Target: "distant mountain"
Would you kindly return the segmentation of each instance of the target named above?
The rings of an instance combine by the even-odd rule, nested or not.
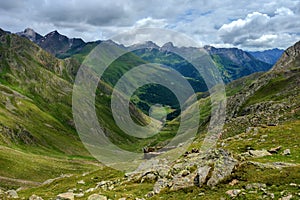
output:
[[[223,77],[225,82],[227,83],[242,77],[245,76],[252,74],[252,73],[268,71],[272,66],[272,65],[259,60],[254,57],[247,52],[237,48],[217,48],[209,46],[205,46],[204,49],[209,53],[219,69]]]
[[[249,75],[256,72],[260,72],[269,70],[273,66],[269,64],[256,59],[248,53],[240,49],[234,48],[217,48],[209,46],[205,46],[204,49],[209,53],[216,65],[220,72],[225,83],[230,82],[244,76]],[[171,67],[177,70],[195,84],[198,85],[195,91],[202,91],[207,89],[207,88],[200,86],[204,84],[201,80],[200,76],[190,63],[189,63],[179,56],[172,52],[192,54],[198,50],[198,48],[192,47],[178,47],[174,46],[171,42],[169,42],[158,48],[158,46],[148,42],[140,45],[135,45],[128,47],[130,50],[137,47],[142,48],[133,52],[139,56],[143,59],[149,62],[156,63],[160,63]],[[196,79],[196,82],[192,80],[192,79]]]
[[[82,39],[78,38],[71,38],[71,39],[66,36],[63,35],[56,31],[56,30],[49,33],[44,36],[42,36],[34,31],[33,29],[27,28],[22,32],[18,32],[17,35],[28,38],[29,39],[40,46],[41,47],[48,52],[54,55],[59,58],[64,58],[74,54],[82,50],[83,48],[87,43],[85,43]]]
[[[23,37],[27,38],[36,43],[43,38],[43,36],[37,33],[32,29],[30,28],[26,28],[24,31],[16,33],[18,35],[22,37]]]
[[[276,48],[272,49],[263,51],[250,51],[249,53],[254,57],[257,59],[270,64],[273,65],[276,63],[281,56],[284,51],[284,50]]]

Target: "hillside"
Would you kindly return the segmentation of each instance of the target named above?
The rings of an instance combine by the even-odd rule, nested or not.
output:
[[[32,181],[33,185],[39,184],[49,178],[54,178],[66,173],[80,173],[94,169],[99,169],[99,164],[95,162],[83,145],[76,131],[73,119],[72,108],[72,84],[74,76],[74,71],[78,69],[79,63],[71,59],[60,60],[51,55],[29,40],[6,32],[0,29],[0,97],[1,101],[0,106],[0,128],[1,132],[0,137],[0,180],[10,180],[1,182],[0,187],[23,186]],[[132,148],[131,144],[138,143],[133,148],[140,150],[144,144],[138,144],[139,140],[127,136],[113,124],[113,120],[111,112],[103,112],[110,109],[107,103],[110,101],[109,95],[112,89],[106,84],[100,81],[99,86],[98,94],[105,93],[101,97],[97,99],[96,106],[98,110],[99,116],[103,119],[102,123],[109,124],[107,131],[115,143],[123,145],[124,148]],[[145,124],[147,118],[137,109],[131,105],[131,114],[138,123]]]

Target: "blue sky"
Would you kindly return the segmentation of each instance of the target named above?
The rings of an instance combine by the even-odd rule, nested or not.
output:
[[[87,41],[102,39],[108,39],[112,36],[126,30],[130,30],[135,28],[152,27],[171,29],[185,34],[204,45],[212,45],[218,47],[236,47],[248,50],[258,50],[278,47],[279,48],[286,48],[300,40],[300,0],[283,0],[271,1],[263,0],[257,1],[207,0],[202,1],[178,0],[158,0],[144,1],[122,0],[109,1],[87,0],[83,1],[79,0],[61,1],[57,0],[26,0],[22,1],[16,0],[9,1],[0,1],[0,27],[8,31],[17,32],[29,27],[43,35],[53,30],[57,30],[61,33],[70,37],[80,37]]]

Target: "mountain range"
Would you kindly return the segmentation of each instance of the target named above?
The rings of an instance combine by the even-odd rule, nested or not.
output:
[[[173,138],[180,122],[180,109],[170,92],[154,85],[137,90],[136,95],[129,107],[132,118],[141,125],[145,125],[149,122],[148,108],[155,103],[162,102],[171,107],[165,127],[155,136],[144,140],[127,135],[115,124],[110,108],[111,94],[116,81],[127,71],[138,65],[154,62],[167,65],[183,74],[198,93],[201,125],[197,137],[187,152],[174,163],[167,163],[163,160],[158,161],[159,165],[153,164],[159,168],[148,168],[131,176],[104,166],[96,161],[83,146],[77,134],[72,114],[72,88],[77,71],[85,57],[98,44],[106,41],[85,42],[80,39],[70,39],[55,31],[43,36],[29,29],[14,35],[0,29],[0,181],[0,198],[14,197],[29,199],[48,198],[65,199],[92,199],[92,195],[99,198],[124,199],[145,198],[160,199],[190,199],[194,197],[205,199],[227,198],[254,199],[262,197],[271,198],[297,197],[300,177],[299,141],[300,125],[300,79],[300,41],[279,55],[268,52],[262,57],[242,50],[234,48],[216,48],[209,46],[204,47],[218,68],[226,85],[227,100],[226,121],[215,151],[203,156],[199,150],[210,121],[211,103],[207,89],[200,75],[196,73],[189,63],[174,53],[182,51],[192,52],[196,49],[192,47],[176,47],[171,42],[160,47],[152,42],[126,47],[115,44],[116,48],[140,49],[126,54],[114,62],[106,72],[106,78],[100,81],[96,92],[95,107],[100,124],[105,128],[107,136],[113,143],[126,150],[140,152],[143,147],[159,147]],[[272,68],[272,64],[276,56],[281,57]],[[146,95],[152,91],[155,96]]]

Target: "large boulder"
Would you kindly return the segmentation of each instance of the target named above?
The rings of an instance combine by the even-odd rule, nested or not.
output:
[[[74,193],[72,192],[65,192],[67,193],[63,193],[58,195],[57,196],[56,200],[74,200]]]
[[[89,196],[88,199],[89,200],[107,200],[107,197],[99,194],[93,194]]]
[[[5,192],[8,198],[12,198],[15,199],[19,198],[18,194],[17,194],[16,190],[9,190]]]

